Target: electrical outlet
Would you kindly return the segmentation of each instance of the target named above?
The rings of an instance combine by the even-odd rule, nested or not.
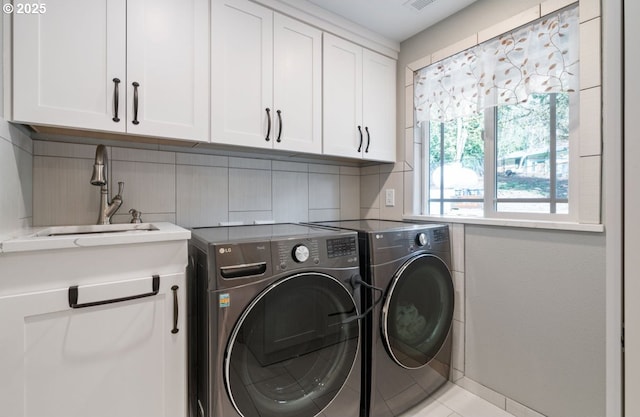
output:
[[[387,207],[391,207],[395,206],[395,189],[386,189],[385,192],[385,204]]]

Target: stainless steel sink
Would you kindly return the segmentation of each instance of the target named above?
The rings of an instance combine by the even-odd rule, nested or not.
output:
[[[73,235],[86,235],[112,233],[134,233],[160,230],[152,224],[148,223],[140,223],[138,224],[119,224],[97,225],[58,226],[51,227],[41,230],[32,236],[37,237],[64,236]]]

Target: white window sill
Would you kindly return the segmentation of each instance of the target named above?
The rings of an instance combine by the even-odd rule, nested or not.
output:
[[[604,232],[604,224],[587,224],[571,222],[546,221],[542,220],[505,219],[491,218],[480,218],[466,217],[423,215],[404,215],[402,219],[409,220],[429,221],[434,222],[457,223],[494,226],[515,227],[539,229],[561,230],[572,231],[595,232]]]

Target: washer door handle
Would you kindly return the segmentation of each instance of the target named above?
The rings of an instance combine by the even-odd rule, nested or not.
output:
[[[255,263],[238,265],[223,267],[220,268],[220,272],[223,278],[235,278],[258,275],[264,274],[266,272],[267,266],[266,262],[261,262],[259,263]]]

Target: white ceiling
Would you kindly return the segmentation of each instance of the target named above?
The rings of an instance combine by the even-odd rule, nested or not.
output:
[[[473,3],[477,0],[307,0],[324,9],[339,15],[353,22],[396,42],[401,42]]]

